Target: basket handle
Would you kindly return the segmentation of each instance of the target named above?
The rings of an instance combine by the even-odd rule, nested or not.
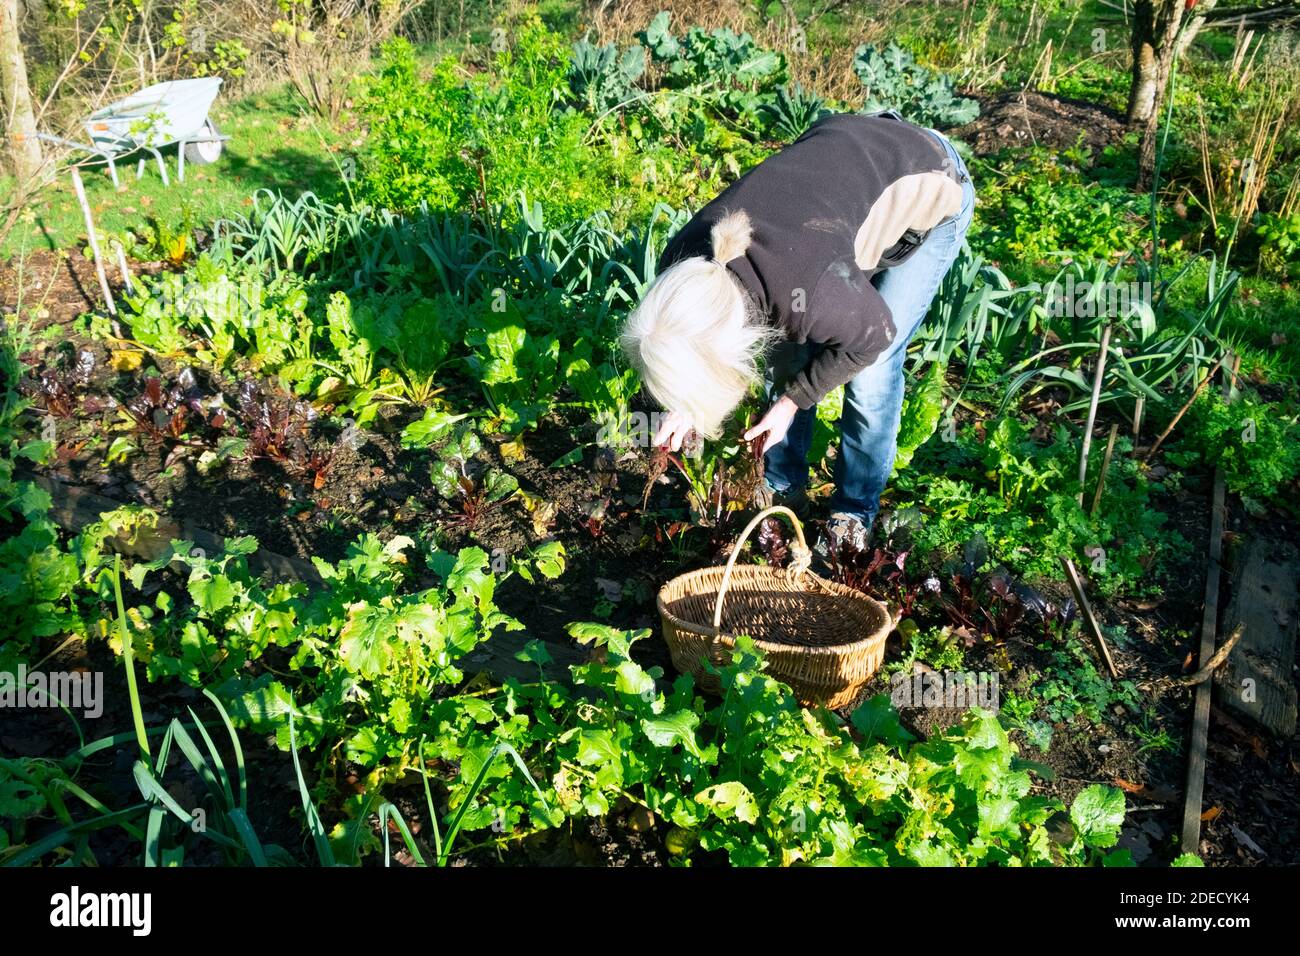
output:
[[[799,542],[792,547],[792,559],[790,573],[797,578],[807,570],[811,561],[811,552],[808,547],[800,521],[793,511],[783,505],[773,505],[763,510],[752,519],[743,531],[735,544],[725,569],[716,600],[713,617],[713,629],[715,634],[719,633],[724,599],[734,567],[743,546],[751,532],[768,516],[779,513],[788,518],[793,527]]]

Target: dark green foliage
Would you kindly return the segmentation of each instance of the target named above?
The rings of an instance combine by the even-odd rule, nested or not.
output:
[[[1035,263],[1069,256],[1078,259],[1110,259],[1137,246],[1143,229],[1140,217],[1146,213],[1145,202],[1128,189],[1096,182],[1083,174],[1078,167],[1084,157],[1033,148],[1026,153],[996,162],[989,174],[980,178],[980,228],[972,230],[972,245],[994,261]]]
[[[964,544],[978,535],[987,543],[988,558],[1027,578],[1060,578],[1059,556],[1069,556],[1089,573],[1092,584],[1105,595],[1154,583],[1153,568],[1161,555],[1174,555],[1181,536],[1165,529],[1166,517],[1151,505],[1151,487],[1126,452],[1132,448],[1125,438],[1119,442],[1098,513],[1091,517],[1077,501],[1078,442],[1060,425],[1047,445],[1035,442],[1016,418],[1006,417],[985,424],[982,441],[972,428],[961,431],[954,442],[932,442],[924,446],[910,468],[897,476],[896,504],[917,504],[925,517],[915,536],[915,550],[938,557],[959,554]],[[1096,475],[1101,453],[1094,445],[1095,460],[1088,474]]]
[[[1174,464],[1211,470],[1218,465],[1223,466],[1226,486],[1230,491],[1261,502],[1293,498],[1293,484],[1300,474],[1300,430],[1295,412],[1288,412],[1246,390],[1232,402],[1226,402],[1215,388],[1207,388],[1195,401],[1178,427],[1180,436],[1177,447],[1167,455]]]

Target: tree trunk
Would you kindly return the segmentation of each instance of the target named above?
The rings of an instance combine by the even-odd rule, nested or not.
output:
[[[1196,11],[1196,16],[1186,24],[1181,35],[1177,41],[1175,55],[1178,58],[1184,57],[1188,49],[1206,23],[1206,15],[1216,7],[1218,0],[1199,0],[1195,7]]]
[[[1135,8],[1132,29],[1132,46],[1133,58],[1130,91],[1127,112],[1127,121],[1132,125],[1143,124],[1154,111],[1157,88],[1155,71],[1156,61],[1154,12],[1151,0],[1139,0]]]
[[[1173,61],[1171,50],[1167,55],[1155,57],[1150,71],[1150,75],[1155,92],[1151,108],[1141,123],[1141,137],[1139,142],[1137,188],[1144,191],[1150,189],[1154,176],[1158,135],[1165,90],[1168,83]]]
[[[1130,124],[1141,129],[1138,163],[1137,189],[1150,188],[1154,174],[1158,126],[1176,54],[1181,44],[1180,27],[1188,7],[1187,0],[1137,0],[1134,7],[1132,34],[1133,66],[1127,118]]]
[[[20,184],[27,183],[38,175],[43,164],[43,153],[40,142],[36,137],[36,122],[24,58],[18,32],[18,0],[0,0],[0,99],[6,108],[8,121],[5,132],[13,167]]]

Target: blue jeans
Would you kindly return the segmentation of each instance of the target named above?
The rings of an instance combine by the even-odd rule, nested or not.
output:
[[[831,504],[832,512],[854,515],[870,528],[879,508],[879,498],[893,470],[904,390],[904,365],[908,344],[925,318],[941,282],[958,255],[973,214],[976,194],[965,165],[949,141],[933,131],[943,144],[960,175],[964,176],[962,208],[956,215],[936,225],[923,242],[902,264],[878,272],[871,280],[892,312],[897,334],[889,349],[846,384],[840,425],[841,441],[835,468],[835,491]],[[816,408],[798,411],[784,440],[765,453],[766,483],[780,495],[804,488],[809,475],[808,457]],[[786,381],[806,366],[821,348],[816,344],[785,343],[774,348],[768,358],[765,387],[769,401],[780,395]]]

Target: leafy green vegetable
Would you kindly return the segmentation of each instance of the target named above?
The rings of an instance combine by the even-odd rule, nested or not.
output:
[[[1099,848],[1114,846],[1118,839],[1119,829],[1124,819],[1125,805],[1123,793],[1116,788],[1093,784],[1081,791],[1071,806],[1070,818],[1078,836],[1087,846]]]
[[[906,469],[911,462],[916,450],[934,434],[937,428],[944,408],[943,389],[945,382],[945,366],[936,361],[929,366],[926,372],[907,394],[903,402],[894,468],[896,472]]]
[[[893,41],[882,50],[865,43],[857,48],[853,65],[854,71],[867,91],[863,112],[875,112],[888,109],[898,110],[905,118],[923,126],[949,127],[962,125],[975,119],[980,114],[978,101],[957,96],[952,79],[931,71],[917,64],[911,54]]]
[[[1233,402],[1225,402],[1215,388],[1205,390],[1192,405],[1179,427],[1177,447],[1169,455],[1170,460],[1185,467],[1196,466],[1212,471],[1215,466],[1223,465],[1226,486],[1233,492],[1260,502],[1270,502],[1286,496],[1290,486],[1300,475],[1300,417],[1293,411],[1289,413],[1249,392],[1244,392]]]
[[[402,431],[401,442],[404,448],[418,448],[429,447],[447,435],[452,426],[466,418],[466,414],[452,414],[437,408],[427,408],[420,419],[406,426]]]

